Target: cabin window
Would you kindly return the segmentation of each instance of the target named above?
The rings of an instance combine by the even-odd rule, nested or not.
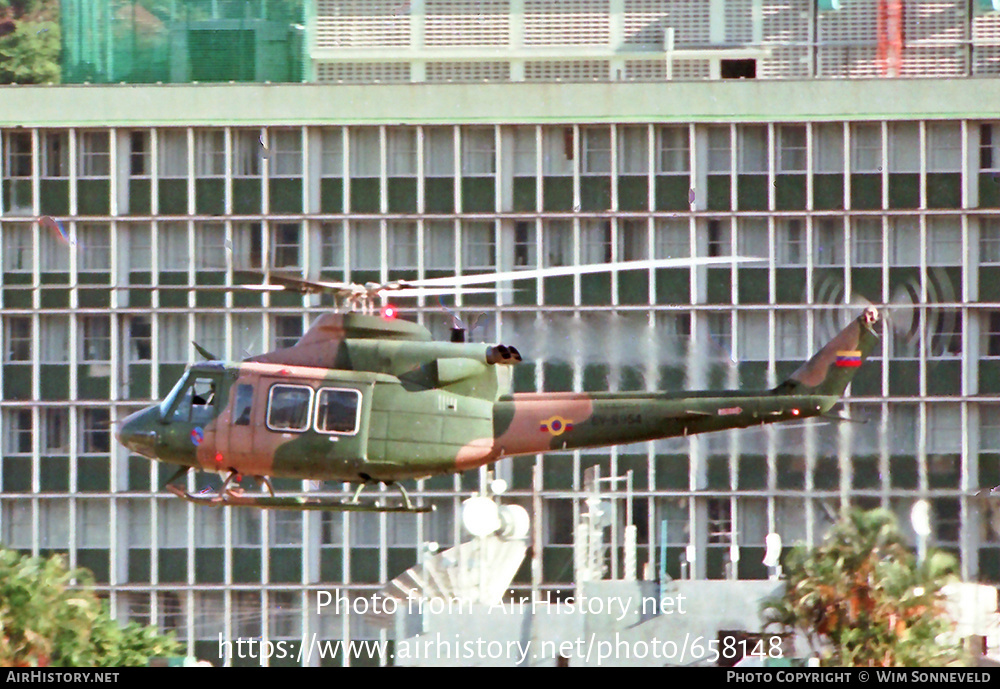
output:
[[[309,424],[309,411],[312,399],[312,389],[306,386],[274,385],[270,391],[268,404],[267,425],[269,429],[277,431],[303,431],[307,429]]]
[[[317,432],[353,434],[357,432],[361,402],[361,395],[359,391],[351,389],[342,389],[324,388],[319,391],[316,408],[316,420],[315,425]]]
[[[232,416],[234,425],[249,425],[251,417],[251,408],[253,393],[253,386],[250,384],[239,384],[236,389],[236,393],[233,414]]]

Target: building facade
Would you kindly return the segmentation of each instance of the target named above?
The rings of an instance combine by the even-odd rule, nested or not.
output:
[[[765,537],[816,544],[842,508],[887,506],[907,528],[914,503],[930,501],[932,530],[923,544],[955,552],[967,581],[1000,582],[1000,531],[996,506],[974,495],[1000,484],[1000,88],[988,79],[812,79],[817,70],[785,79],[677,81],[566,83],[556,72],[535,83],[386,83],[17,87],[0,99],[0,234],[3,367],[0,371],[0,543],[34,554],[67,552],[71,564],[90,567],[117,615],[172,628],[198,657],[249,664],[222,641],[380,640],[388,633],[363,615],[316,607],[324,591],[364,602],[419,558],[427,541],[446,547],[463,539],[458,508],[487,479],[484,471],[418,482],[410,493],[438,508],[429,515],[320,514],[195,507],[159,490],[173,470],[125,452],[108,425],[162,398],[198,355],[191,341],[234,361],[293,342],[329,304],[311,297],[187,289],[258,282],[262,271],[359,282],[648,258],[733,255],[732,266],[536,279],[496,295],[460,294],[457,311],[476,324],[473,339],[515,344],[527,360],[515,368],[516,390],[676,390],[721,387],[767,388],[781,381],[867,302],[883,305],[889,319],[881,350],[860,370],[842,411],[857,423],[811,423],[505,461],[494,470],[511,484],[506,499],[524,505],[533,519],[531,555],[514,582],[518,592],[566,592],[573,582],[573,528],[582,513],[584,470],[597,463],[603,476],[632,476],[641,565],[678,577],[764,579]],[[436,300],[400,302],[405,314],[445,338],[452,317]],[[366,650],[364,659],[342,652],[323,663],[392,662]],[[324,10],[343,3],[318,3],[316,32],[322,34]],[[278,490],[309,490],[309,483],[278,482]],[[58,219],[61,233],[37,221],[45,215]],[[202,475],[190,488],[217,484]]]
[[[375,0],[317,0],[307,46],[313,80],[340,83],[397,82],[550,82],[699,80],[725,78],[849,78],[887,76],[912,77],[990,75],[1000,71],[1000,17],[994,0],[623,0],[571,0],[555,3],[545,0],[404,0],[398,3]]]

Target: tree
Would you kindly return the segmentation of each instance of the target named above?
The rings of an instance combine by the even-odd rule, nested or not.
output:
[[[151,657],[179,655],[179,647],[174,638],[162,635],[154,627],[145,627],[133,622],[121,627],[111,616],[106,605],[91,591],[92,575],[86,569],[68,570],[61,556],[55,555],[47,559],[25,557],[15,551],[0,547],[0,666],[83,666],[100,667],[145,665]]]
[[[16,23],[13,32],[0,37],[0,83],[35,84],[59,82],[61,73],[59,61],[60,51],[60,32],[58,24],[47,22],[20,21]]]
[[[59,83],[61,70],[59,61],[61,48],[59,18],[59,6],[57,0],[0,0],[0,84],[14,83],[25,84]]]
[[[43,0],[0,0],[0,8],[12,13],[15,17],[19,17],[37,12],[40,10],[45,9],[45,5],[56,4],[50,2],[48,3]]]
[[[797,546],[785,560],[786,586],[783,596],[767,601],[763,610],[767,627],[777,626],[786,632],[800,632],[825,666],[937,666],[958,663],[965,658],[960,641],[952,636],[953,625],[945,610],[943,587],[955,579],[957,561],[947,553],[933,552],[919,564],[901,535],[894,515],[888,510],[878,509],[867,512],[853,511],[836,524],[819,547],[812,550]]]

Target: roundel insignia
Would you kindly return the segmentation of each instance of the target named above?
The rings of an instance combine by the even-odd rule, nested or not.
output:
[[[564,418],[560,416],[554,416],[541,422],[539,430],[542,432],[547,432],[555,436],[561,435],[563,432],[572,430],[573,426],[573,421]]]
[[[192,429],[190,434],[192,443],[196,446],[200,445],[204,438],[204,433],[202,427],[196,427]]]

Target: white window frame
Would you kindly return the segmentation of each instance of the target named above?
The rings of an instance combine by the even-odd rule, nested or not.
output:
[[[402,127],[400,128],[388,128],[386,134],[386,177],[417,177],[417,151],[418,144],[416,127]]]
[[[110,177],[111,155],[110,131],[106,130],[98,130],[94,131],[78,131],[77,170],[78,176],[83,179],[106,179]]]
[[[806,125],[800,125],[782,124],[777,127],[777,172],[782,173],[805,173],[808,168],[807,153],[807,147],[808,135]],[[801,140],[789,141],[788,139],[801,133]]]
[[[157,176],[162,179],[175,179],[186,178],[188,174],[188,132],[183,129],[162,129],[157,131]],[[206,132],[199,132],[200,136]],[[199,176],[203,176],[199,170]],[[198,150],[198,143],[195,150]],[[210,155],[206,154],[210,160]]]
[[[260,178],[262,171],[261,161],[264,153],[261,141],[261,131],[256,129],[234,129],[231,134],[232,148],[232,177],[237,178]]]
[[[297,268],[301,267],[303,252],[303,231],[302,224],[298,222],[274,222],[271,226],[271,252],[272,256],[271,267],[280,269]],[[285,241],[283,235],[287,230],[291,236],[293,226],[295,238],[291,244]],[[294,253],[294,260],[289,260],[291,253]]]
[[[80,340],[81,346],[80,361],[86,363],[110,363],[111,353],[111,323],[110,316],[104,316],[92,314],[80,317]]]
[[[277,433],[302,433],[310,430],[312,418],[312,410],[315,392],[312,387],[303,384],[285,383],[275,383],[270,386],[268,393],[267,407],[265,413],[265,425],[268,430]],[[271,415],[274,395],[276,390],[282,388],[304,390],[308,391],[309,398],[306,407],[307,416],[304,425],[300,428],[277,428],[271,425]]]
[[[581,158],[581,174],[588,175],[609,175],[612,170],[612,137],[610,127],[606,125],[581,128],[580,134]]]
[[[3,450],[6,455],[13,456],[31,456],[35,440],[38,434],[35,432],[33,414],[31,408],[10,408],[3,411],[3,423],[4,439]],[[27,449],[22,449],[21,443],[27,440]]]
[[[13,179],[31,179],[33,162],[32,137],[30,131],[6,131],[4,135],[4,176]]]
[[[111,264],[111,228],[106,223],[80,223],[77,228],[77,233],[79,237],[79,248],[80,259],[78,263],[78,269],[82,272],[106,272],[110,270]]]
[[[463,129],[461,133],[462,165],[462,174],[466,177],[493,176],[496,172],[496,141],[495,130],[491,127],[469,127]]]
[[[313,420],[313,429],[318,433],[329,435],[355,436],[359,432],[362,412],[363,398],[361,391],[353,388],[349,388],[326,386],[318,389],[315,394]],[[319,423],[321,398],[324,392],[338,392],[353,393],[358,400],[355,417],[354,426],[352,431],[340,431],[326,430],[319,427]]]
[[[41,158],[40,165],[40,177],[47,179],[64,179],[69,177],[69,135],[68,131],[52,130],[41,133],[39,144]]]
[[[31,272],[33,268],[34,246],[32,235],[32,228],[28,225],[21,223],[16,224],[10,223],[3,223],[3,265],[4,271],[15,272]]]
[[[198,177],[224,177],[226,165],[225,146],[225,131],[221,129],[206,129],[195,131],[195,172]],[[178,177],[183,175],[171,175]]]
[[[86,407],[81,409],[79,426],[80,432],[80,440],[79,451],[81,455],[97,455],[108,454],[112,449],[113,445],[110,435],[110,414],[107,409]],[[107,449],[95,448],[96,444],[106,445]]]
[[[269,173],[272,178],[296,178],[302,176],[303,168],[303,138],[301,129],[274,129],[269,132],[270,153],[269,158]]]
[[[4,362],[30,362],[33,341],[31,317],[26,315],[15,315],[4,318],[5,345],[4,350]]]

